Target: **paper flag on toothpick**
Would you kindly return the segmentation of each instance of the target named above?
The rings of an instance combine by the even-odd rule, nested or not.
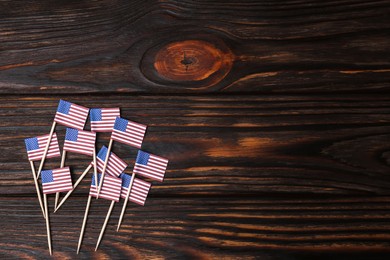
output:
[[[91,131],[96,132],[112,132],[116,118],[116,117],[120,117],[120,108],[93,108],[90,110],[91,126]]]
[[[166,170],[168,164],[168,160],[164,158],[155,155],[139,150],[133,172],[142,176],[150,178],[154,180],[162,182],[163,181]]]

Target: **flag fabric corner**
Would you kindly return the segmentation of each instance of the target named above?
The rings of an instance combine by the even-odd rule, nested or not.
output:
[[[147,127],[146,125],[141,124],[119,117],[116,118],[111,138],[111,139],[137,148],[141,148],[141,147]]]
[[[131,176],[127,174],[123,173],[119,176],[122,180],[121,197],[122,198],[126,198],[127,193],[130,188],[131,188],[130,185],[132,177],[133,176]]]
[[[117,108],[93,108],[90,110],[91,126],[91,131],[96,132],[112,132],[117,117],[120,117],[120,109],[119,107]]]
[[[62,167],[64,168],[59,168],[51,170],[45,170],[41,172],[42,185],[42,189],[44,194],[50,194],[60,192],[65,192],[73,189],[70,171],[69,167]]]
[[[115,177],[119,177],[122,172],[127,168],[128,164],[113,152],[110,152],[105,173],[106,173],[110,176]],[[96,162],[97,162],[97,167],[99,172],[102,172],[107,153],[107,149],[108,150],[106,146],[102,146],[102,147],[99,151]],[[93,166],[93,161],[92,164]]]
[[[96,134],[97,133],[88,131],[73,129],[75,128],[67,128],[66,133],[64,147],[63,149],[66,151],[71,152],[92,156],[95,151]]]
[[[139,205],[144,206],[147,197],[150,189],[151,187],[151,183],[145,181],[138,178],[135,178],[133,182],[133,184],[130,191],[129,200]],[[126,195],[125,193],[124,198]]]
[[[49,138],[49,134],[45,135],[44,135],[25,139],[25,143],[27,152],[28,160],[30,161],[34,161],[41,160],[43,156],[46,145]],[[60,157],[61,155],[60,151],[57,137],[56,133],[54,133],[51,139],[46,158],[49,158]]]
[[[166,170],[168,163],[168,159],[167,159],[139,150],[137,156],[133,172],[142,176],[153,179],[154,180],[162,182],[164,178]]]
[[[102,198],[118,202],[120,197],[122,181],[122,179],[120,178],[110,176],[106,176],[102,185],[102,187],[100,191],[99,198]],[[101,178],[101,174],[98,174],[98,179],[96,182],[94,174],[92,177],[92,180],[90,188],[89,196],[96,197],[97,197],[97,188]]]
[[[128,193],[128,192],[130,188],[129,200],[139,205],[145,206],[144,205],[150,189],[151,187],[151,183],[142,180],[138,178],[134,178],[132,185],[130,187],[132,177],[128,174],[122,173],[120,176],[122,180],[121,198],[125,199]]]
[[[60,124],[80,130],[83,130],[89,112],[89,108],[84,107],[61,99],[58,106],[55,116],[54,121]]]

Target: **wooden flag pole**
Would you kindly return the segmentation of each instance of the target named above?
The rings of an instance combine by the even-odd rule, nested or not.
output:
[[[44,218],[46,218],[46,215],[42,200],[40,191],[36,175],[35,170],[34,164],[33,161],[30,161],[31,168],[34,181],[36,189],[39,202],[43,215]]]
[[[100,243],[105,230],[107,224],[111,214],[111,213],[115,203],[114,199],[111,203],[110,207],[107,213],[107,215],[102,228],[96,245],[95,250],[96,252],[98,248]]]
[[[76,188],[81,181],[89,171],[92,167],[92,165],[90,164],[78,179],[74,185],[72,190],[68,191],[67,193],[58,205],[55,210],[54,213],[60,208],[71,194]]]
[[[51,239],[50,232],[49,216],[47,204],[47,196],[48,195],[44,194],[44,203],[46,215],[46,223],[47,233],[48,243],[50,255],[52,255]]]
[[[53,134],[55,129],[56,123],[54,120],[53,122],[48,139],[48,141],[45,148],[42,159],[41,160],[37,174],[37,178],[39,178],[41,171],[43,167],[44,162],[46,158],[46,157]]]
[[[112,146],[113,142],[113,139],[110,139],[109,144],[107,151],[106,157],[104,163],[104,165],[102,171],[100,182],[98,187],[96,199],[98,199],[99,195],[103,182],[105,171],[107,167],[108,161]]]
[[[63,168],[65,163],[66,156],[66,152],[64,149],[63,152],[61,160],[60,168]],[[61,193],[57,192],[55,198],[55,205],[54,209],[58,208],[57,207],[58,202],[59,198],[59,194]]]
[[[135,173],[133,172],[130,183],[129,182],[129,186],[125,199],[122,209],[120,217],[118,223],[117,230],[118,232],[124,215],[125,211],[129,198],[130,193],[135,176]]]
[[[98,179],[97,170],[96,154],[96,148],[95,147],[93,153],[93,157],[94,173],[94,177],[96,181]]]
[[[80,235],[78,243],[77,252],[78,255],[79,253],[79,252],[81,245],[83,237],[84,232],[87,219],[90,205],[91,201],[91,196],[88,196],[88,200],[87,203],[84,217],[83,221]]]

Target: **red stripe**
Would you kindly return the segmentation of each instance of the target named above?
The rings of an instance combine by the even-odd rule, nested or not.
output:
[[[121,179],[119,179],[115,177],[106,176],[104,179],[102,188],[100,192],[99,197],[104,198],[110,200],[119,201],[119,199],[121,191]],[[89,194],[94,197],[96,197],[96,186],[92,185],[91,184],[90,192]]]
[[[92,121],[91,119],[91,127],[92,131],[97,132],[112,132],[115,123],[116,117],[120,116],[120,109],[118,108],[102,108],[101,110],[102,116],[102,120],[100,121]]]
[[[142,143],[142,140],[135,140],[131,138],[131,139],[126,138],[122,138],[125,136],[119,134],[115,132],[115,128],[114,131],[111,137],[113,140],[130,145],[130,146],[134,146],[138,148],[140,148]]]
[[[152,170],[151,170],[147,168],[142,165],[136,164],[133,171],[134,173],[139,174],[143,176],[151,178],[155,180],[162,181],[164,181],[163,180],[165,173],[166,172],[159,172]]]
[[[140,124],[132,121],[128,121],[128,123],[127,127],[134,127],[145,130],[147,127],[146,125]]]
[[[114,177],[117,177],[124,171],[127,166],[127,164],[117,156],[113,153],[112,152],[109,158],[106,170],[106,173]],[[104,161],[102,160],[98,157],[97,160],[97,166],[99,171],[102,172],[104,164]]]
[[[49,134],[40,136],[37,137],[38,141],[38,144],[40,148],[31,151],[27,151],[28,157],[30,161],[32,161],[41,160],[49,137]],[[46,157],[47,158],[51,158],[61,156],[60,152],[56,133],[54,133],[52,137]]]
[[[53,182],[47,183],[42,183],[42,187],[43,191],[45,194],[49,194],[53,193],[60,192],[68,191],[73,189],[69,167],[63,167],[65,168],[61,168],[52,170],[53,174]]]
[[[86,118],[86,116],[82,115],[80,115],[72,113],[67,114],[63,114],[59,112],[57,113],[58,117],[58,118],[68,120],[74,121],[78,123],[82,123],[85,122]]]
[[[133,185],[130,192],[130,195],[129,200],[133,202],[140,205],[144,205],[146,200],[146,198],[150,189],[151,184],[140,179],[136,178],[137,179],[134,179]]]
[[[63,114],[57,111],[54,120],[55,121],[62,124],[78,129],[82,130],[84,128],[85,122],[88,116],[89,109],[75,104],[72,104],[68,113],[69,114]]]
[[[64,119],[64,118],[57,117],[53,120],[56,122],[63,125],[74,128],[80,130],[82,130],[84,128],[84,124],[86,123],[76,123],[73,121]]]

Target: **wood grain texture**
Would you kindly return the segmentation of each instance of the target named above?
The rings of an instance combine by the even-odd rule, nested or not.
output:
[[[66,99],[87,106],[116,104],[122,108],[121,112],[124,117],[149,126],[142,148],[171,160],[164,185],[155,185],[156,193],[175,196],[179,194],[205,194],[210,195],[274,193],[323,194],[376,194],[389,195],[390,181],[389,177],[390,147],[389,139],[390,121],[390,98],[377,95],[367,96],[363,100],[358,97],[320,96],[291,96],[287,98],[276,97],[224,96],[213,98],[207,96],[187,97],[133,96],[95,97],[85,102],[85,97],[61,96]],[[1,194],[34,193],[33,185],[22,185],[33,181],[25,177],[30,176],[23,139],[48,132],[58,101],[58,97],[44,98],[30,96],[26,98],[6,98],[6,102],[0,102],[0,116],[12,111],[13,117],[5,116],[0,132],[2,139],[0,143],[4,151],[0,159],[7,162],[2,168],[6,171],[3,180],[8,179],[0,188]],[[69,154],[67,164],[73,167],[74,173],[81,173],[91,160],[89,157]],[[117,143],[112,150],[133,166],[137,150]],[[65,131],[64,127],[59,127],[57,132],[62,148]],[[100,134],[99,145],[108,143],[109,134]],[[60,158],[50,160],[49,168],[59,165]],[[17,135],[9,136],[7,131],[11,126]],[[86,193],[89,183],[85,182],[81,186]],[[30,120],[24,120],[26,111],[31,115]],[[126,171],[131,173],[132,166]]]
[[[164,183],[154,182],[145,207],[131,205],[126,212],[121,232],[114,231],[122,204],[116,205],[100,249],[94,253],[95,243],[109,205],[109,201],[93,200],[80,258],[109,259],[388,259],[390,255],[390,94],[390,2],[383,0],[370,1],[352,0],[309,1],[297,0],[271,1],[230,1],[168,0],[12,1],[0,0],[0,218],[0,259],[49,259],[44,223],[36,196],[23,139],[48,133],[60,98],[89,107],[121,107],[123,117],[149,126],[142,149],[170,159]],[[74,259],[92,171],[59,211],[51,216],[54,259]],[[77,177],[92,159],[86,156],[69,154],[66,165],[71,166],[73,177]],[[130,164],[127,173],[131,172],[137,150],[115,142],[113,150]],[[46,160],[45,169],[58,168],[61,158]],[[109,133],[98,133],[98,146],[108,143]],[[61,147],[64,139],[65,127],[57,126]],[[49,197],[49,206],[53,212],[54,197]]]
[[[143,259],[148,258],[242,259],[252,259],[256,258],[275,259],[327,258],[337,256],[343,256],[348,253],[358,259],[382,256],[389,253],[390,226],[388,221],[390,217],[390,197],[374,198],[315,199],[277,199],[259,198],[258,200],[230,198],[221,199],[199,198],[184,199],[178,197],[174,199],[164,199],[153,198],[143,207],[132,204],[128,208],[121,230],[117,233],[115,227],[120,211],[121,204],[115,206],[102,243],[98,251],[94,253],[94,247],[110,202],[93,200],[91,207],[84,240],[80,253],[81,258]],[[7,240],[0,243],[0,256],[5,257],[35,258],[44,259],[48,257],[44,225],[37,202],[33,199],[0,198],[1,217],[9,221],[0,223],[1,231],[8,234]],[[54,259],[70,259],[76,257],[76,248],[86,201],[86,197],[73,199],[71,204],[66,205],[57,213],[51,215]],[[49,204],[53,208],[54,198],[50,197]]]
[[[260,1],[165,1],[114,1],[104,0],[100,1],[58,1],[54,4],[46,0],[32,5],[27,1],[1,1],[0,42],[0,92],[56,93],[93,92],[142,92],[167,93],[188,92],[193,93],[218,91],[280,93],[324,92],[389,91],[390,68],[389,57],[390,5],[389,1],[364,1],[358,0],[319,2],[314,1],[280,1],[271,3]],[[187,77],[170,76],[154,67],[161,61],[160,54],[173,45],[177,47],[164,55],[163,59],[166,64],[170,64],[169,71],[184,72]],[[231,69],[216,65],[225,62],[232,65]],[[225,55],[207,55],[210,49]],[[177,59],[183,55],[184,63]],[[191,41],[197,44],[186,45]],[[184,60],[184,52],[188,53]]]

